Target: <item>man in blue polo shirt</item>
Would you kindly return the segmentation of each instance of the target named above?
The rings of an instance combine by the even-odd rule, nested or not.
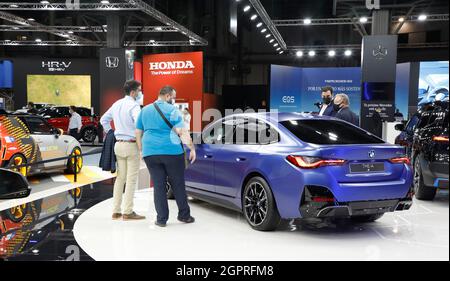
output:
[[[154,201],[157,214],[157,221],[154,223],[158,226],[165,227],[169,216],[166,185],[167,179],[171,185],[179,209],[178,220],[185,223],[192,223],[196,220],[191,216],[186,194],[184,172],[185,174],[185,159],[184,150],[181,139],[189,147],[190,151],[189,159],[192,164],[196,158],[195,148],[190,137],[189,133],[185,128],[181,112],[173,105],[176,97],[176,92],[174,88],[167,86],[161,89],[158,100],[144,108],[138,117],[136,124],[136,134],[138,147],[142,154],[151,175],[152,180],[154,184]]]

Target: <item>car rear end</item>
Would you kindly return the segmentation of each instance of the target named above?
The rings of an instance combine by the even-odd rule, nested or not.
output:
[[[294,120],[282,122],[284,126],[309,148],[298,151],[294,151],[286,157],[286,161],[302,174],[304,189],[302,198],[299,208],[302,217],[344,217],[374,215],[400,210],[406,210],[411,207],[413,194],[412,189],[412,170],[409,159],[405,155],[404,148],[388,144],[367,132],[350,124],[334,119],[316,119],[314,120]]]
[[[426,186],[438,188],[449,188],[449,123],[448,106],[447,109],[439,112],[433,123],[429,125],[420,131],[417,141],[421,142],[421,148],[418,154],[422,163],[421,167],[424,183]]]

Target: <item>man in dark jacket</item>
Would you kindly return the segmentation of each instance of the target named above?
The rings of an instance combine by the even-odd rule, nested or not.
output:
[[[346,121],[356,126],[359,126],[359,118],[355,113],[351,111],[350,106],[349,97],[345,94],[339,94],[335,97],[333,105],[336,112],[337,110],[336,118]]]
[[[322,104],[320,107],[319,116],[328,116],[333,117],[338,113],[334,110],[333,103],[333,89],[331,86],[327,86],[322,88]]]

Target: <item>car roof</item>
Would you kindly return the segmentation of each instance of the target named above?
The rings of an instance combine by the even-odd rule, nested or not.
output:
[[[275,123],[293,120],[303,120],[318,119],[329,120],[333,120],[336,118],[325,116],[321,116],[315,115],[308,113],[282,113],[266,112],[263,112],[259,113],[248,113],[234,114],[226,117],[234,116],[241,117],[250,117],[262,119]]]

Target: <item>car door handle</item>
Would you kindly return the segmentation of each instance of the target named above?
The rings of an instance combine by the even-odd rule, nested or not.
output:
[[[235,159],[237,160],[235,161],[239,162],[243,162],[247,160],[247,159],[242,157],[239,157]]]
[[[214,157],[211,155],[204,155],[204,158],[207,159],[211,159]]]

